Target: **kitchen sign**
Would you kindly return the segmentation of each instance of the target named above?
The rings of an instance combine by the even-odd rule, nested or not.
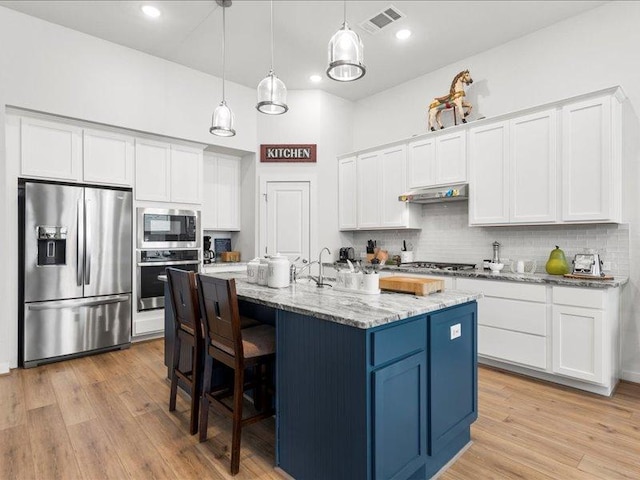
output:
[[[262,144],[261,149],[260,162],[278,162],[301,163],[316,163],[316,154],[317,144]]]

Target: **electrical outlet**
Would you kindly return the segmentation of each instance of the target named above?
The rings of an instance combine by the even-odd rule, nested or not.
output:
[[[604,261],[602,266],[603,270],[608,271],[612,270],[611,269],[611,262],[609,261]]]
[[[461,324],[459,323],[454,325],[450,326],[450,339],[452,340],[461,336]]]

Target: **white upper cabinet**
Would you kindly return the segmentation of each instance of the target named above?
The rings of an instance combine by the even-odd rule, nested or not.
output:
[[[436,184],[445,184],[467,182],[466,155],[466,131],[462,130],[457,132],[436,137]]]
[[[380,224],[380,216],[379,203],[380,195],[379,166],[380,152],[373,152],[359,156],[357,162],[357,222],[359,228],[377,228]]]
[[[620,104],[611,95],[565,105],[562,110],[562,220],[568,222],[595,221],[620,221],[621,213],[621,158],[618,131],[612,131],[613,126],[620,130]]]
[[[167,202],[171,201],[171,146],[166,143],[143,139],[136,139],[135,154],[135,196],[137,200],[158,201],[162,201]]]
[[[338,160],[338,206],[339,227],[341,230],[354,229],[357,227],[357,214],[356,173],[356,157],[354,156]]]
[[[469,201],[469,221],[470,225],[495,224],[509,223],[509,158],[508,135],[509,125],[507,121],[482,126],[469,129],[470,196]]]
[[[171,166],[170,197],[172,202],[179,203],[185,203],[200,204],[202,201],[201,195],[202,187],[202,162],[203,154],[202,149],[198,149],[179,145],[171,145]]]
[[[230,158],[205,154],[203,162],[203,179],[202,230],[212,230],[235,231],[240,230],[240,184],[241,162],[240,158]]]
[[[134,177],[134,138],[116,133],[85,129],[83,133],[84,181],[105,184],[125,186],[132,186]]]
[[[548,110],[541,112],[512,119],[509,126],[510,200],[509,204],[510,216],[510,223],[548,223],[555,222],[557,218],[556,189],[557,168],[556,110]]]
[[[441,134],[408,143],[408,158],[407,181],[410,189],[456,183],[462,183],[467,181],[466,155],[466,130],[448,134]]]
[[[31,177],[38,177],[72,181],[80,181],[82,177],[82,128],[61,123],[26,117],[22,117],[20,130],[21,136],[21,175]]]
[[[408,148],[408,184],[410,189],[414,189],[422,187],[435,185],[436,177],[436,141],[434,137],[424,139],[409,143]]]
[[[511,120],[469,129],[470,140],[469,153],[471,174],[470,187],[470,213],[469,224],[474,225],[482,225],[554,223],[557,217],[556,192],[557,161],[556,118],[555,109],[540,112],[515,118]]]
[[[401,202],[397,198],[407,190],[407,149],[404,144],[357,155],[355,173],[351,164],[353,157],[346,158],[339,161],[345,162],[341,169],[340,178],[347,182],[350,175],[355,175],[356,194],[356,225],[348,224],[340,219],[340,228],[344,230],[357,229],[417,228],[418,205]],[[344,183],[345,189],[339,188],[339,211],[344,209],[348,216],[353,214],[353,198],[346,188],[348,183]]]
[[[202,200],[201,196],[202,188],[202,150],[197,148],[189,147],[144,139],[136,139],[135,154],[135,195],[137,200],[182,203],[200,204]]]
[[[403,227],[406,223],[405,217],[407,210],[407,205],[403,202],[398,201],[398,197],[406,191],[406,148],[403,144],[396,147],[384,150],[381,154],[379,160],[379,172],[380,178],[378,184],[369,185],[379,196],[380,227]]]

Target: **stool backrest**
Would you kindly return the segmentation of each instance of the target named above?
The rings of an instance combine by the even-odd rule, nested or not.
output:
[[[200,319],[200,309],[196,284],[196,278],[194,272],[182,270],[174,268],[167,268],[166,271],[168,284],[172,302],[172,307],[177,329],[184,327],[193,331],[196,337],[202,338],[202,331]]]
[[[234,352],[235,359],[241,359],[244,355],[242,343],[240,319],[235,283],[235,279],[224,279],[206,275],[198,275],[198,291],[201,304],[203,329],[206,347],[215,347],[215,343],[223,345]]]

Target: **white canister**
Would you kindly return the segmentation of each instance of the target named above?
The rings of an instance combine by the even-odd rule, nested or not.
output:
[[[358,290],[361,288],[362,277],[364,276],[362,272],[356,272],[358,273],[350,272],[345,273],[345,289]]]
[[[257,285],[268,285],[268,258],[261,258],[258,268]]]
[[[250,283],[257,283],[258,277],[258,271],[260,263],[260,259],[257,257],[247,263],[247,281]]]
[[[290,263],[287,257],[278,254],[271,256],[268,262],[268,268],[267,283],[270,288],[283,288],[289,286],[290,278]]]
[[[362,290],[365,292],[377,292],[379,289],[379,274],[375,273],[367,274],[363,275],[362,280]]]
[[[345,281],[348,274],[349,276],[349,272],[341,270],[336,271],[336,285],[334,285],[338,288],[346,288],[345,285]]]
[[[400,254],[401,259],[401,263],[408,263],[413,262],[413,251],[401,251]]]

